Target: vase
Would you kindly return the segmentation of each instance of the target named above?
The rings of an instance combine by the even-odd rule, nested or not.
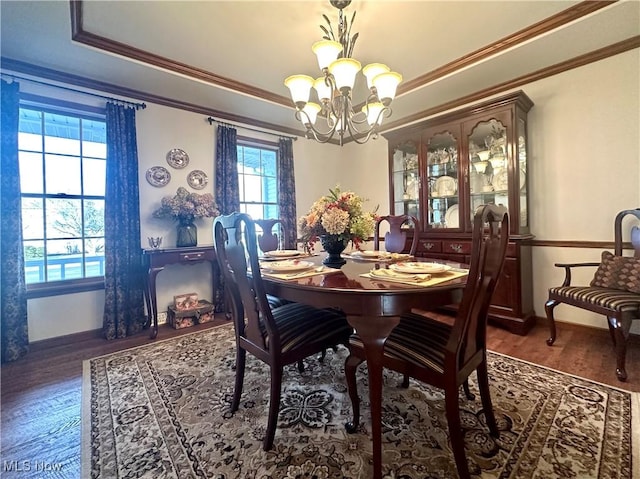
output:
[[[197,228],[193,222],[189,220],[183,220],[179,222],[177,229],[177,234],[176,247],[192,247],[197,245]]]
[[[323,260],[323,264],[327,265],[328,267],[339,268],[347,262],[341,255],[347,245],[348,241],[347,239],[342,239],[337,235],[322,235],[320,238],[321,243],[327,253],[327,257]]]

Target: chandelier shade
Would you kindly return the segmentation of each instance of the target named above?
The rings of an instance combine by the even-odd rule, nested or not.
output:
[[[343,9],[350,4],[352,0],[330,0],[331,5],[339,10],[339,20],[336,34],[327,16],[323,15],[329,27],[320,26],[324,34],[323,39],[312,44],[312,52],[316,55],[319,67],[323,75],[315,80],[309,75],[293,75],[284,80],[296,108],[296,117],[306,127],[306,136],[322,143],[329,142],[336,134],[340,145],[344,145],[344,138],[347,133],[355,143],[364,143],[371,138],[376,138],[383,119],[391,115],[390,105],[395,96],[397,87],[402,80],[402,75],[392,71],[387,65],[380,63],[371,63],[362,68],[360,62],[351,56],[358,34],[350,35],[355,17],[354,11],[350,23],[343,17]],[[362,107],[354,108],[353,95],[357,77],[360,70],[366,78],[368,91],[361,101]],[[312,88],[316,92],[318,104],[312,99]]]

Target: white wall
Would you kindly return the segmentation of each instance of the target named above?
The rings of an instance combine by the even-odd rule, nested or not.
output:
[[[640,207],[640,50],[629,52],[521,87],[535,104],[529,115],[530,224],[532,233],[540,240],[612,241],[612,223],[614,215],[621,209]],[[175,225],[149,217],[163,195],[174,194],[178,186],[186,186],[186,175],[193,169],[202,169],[209,177],[209,185],[202,192],[214,192],[213,163],[216,127],[209,125],[203,115],[149,104],[137,116],[141,210],[141,244],[146,246],[147,236],[163,236],[163,246],[175,246]],[[301,138],[294,142],[297,214],[302,216],[316,199],[338,183],[370,200],[365,204],[372,209],[379,204],[379,214],[389,213],[388,161],[387,142],[381,137],[364,145],[348,144],[343,147],[315,142]],[[31,341],[100,328],[102,323],[103,291],[29,300],[29,333]],[[548,287],[562,283],[562,272],[552,265],[557,262],[597,261],[601,252],[596,249],[537,247],[533,249],[534,306],[537,316],[543,316]],[[210,276],[207,264],[169,267],[158,275],[158,304],[161,311],[172,301],[174,294],[196,291],[204,298],[210,298]],[[604,318],[565,306],[558,306],[556,314],[558,320],[606,328]],[[143,179],[147,168],[155,165],[166,166],[172,174],[171,182],[163,188],[154,188]],[[171,148],[182,148],[190,155],[190,164],[182,171],[167,167],[165,156]],[[197,222],[199,244],[211,244],[211,219]],[[588,282],[592,275],[591,271],[574,279]],[[256,134],[239,129],[238,134],[248,136]]]

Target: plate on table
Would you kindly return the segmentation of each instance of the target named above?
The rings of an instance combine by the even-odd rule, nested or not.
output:
[[[434,186],[434,192],[436,196],[454,196],[457,191],[456,181],[453,177],[449,176],[441,176],[435,181]]]
[[[303,253],[297,250],[272,250],[274,251],[269,251],[264,253],[264,256],[274,258],[283,258],[300,256]]]
[[[184,150],[175,148],[169,151],[166,156],[167,163],[174,168],[179,169],[185,168],[189,163],[189,156]]]
[[[443,273],[451,269],[451,266],[439,263],[417,262],[404,262],[392,264],[388,268],[394,271],[402,273],[415,274],[434,274]]]
[[[156,166],[149,168],[146,172],[146,180],[153,186],[158,187],[162,187],[169,183],[171,176],[168,170],[161,166]]]
[[[456,204],[448,208],[445,214],[445,227],[450,228],[459,228],[459,206]]]
[[[284,272],[300,271],[313,268],[314,267],[314,263],[308,261],[290,260],[285,260],[283,261],[278,261],[269,263],[263,266],[264,269],[275,273]]]
[[[368,258],[379,258],[379,257],[388,255],[386,252],[374,250],[367,251],[365,250],[361,250],[359,251],[355,251],[351,253],[351,256],[357,257]]]

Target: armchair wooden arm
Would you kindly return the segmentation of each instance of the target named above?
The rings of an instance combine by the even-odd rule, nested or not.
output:
[[[599,266],[599,263],[593,262],[585,262],[583,263],[555,263],[554,266],[557,267],[561,267],[565,269],[565,277],[562,286],[570,286],[572,278],[571,272],[571,268],[580,267],[595,267]]]

